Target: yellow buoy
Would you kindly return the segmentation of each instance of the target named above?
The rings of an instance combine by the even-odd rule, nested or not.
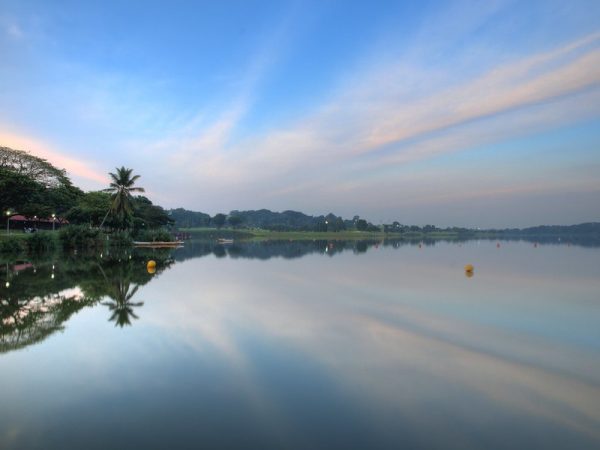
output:
[[[466,264],[464,268],[465,272],[469,273],[473,273],[474,269],[473,265],[471,264]]]
[[[150,274],[154,274],[156,271],[156,270],[155,266],[148,266],[147,268],[147,272]]]
[[[156,262],[153,260],[149,260],[147,263],[147,268],[150,269],[152,268],[153,270],[156,266]]]

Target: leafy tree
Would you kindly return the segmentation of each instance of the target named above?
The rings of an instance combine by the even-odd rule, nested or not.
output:
[[[344,221],[341,217],[337,217],[334,222],[334,231],[341,231],[346,229],[346,226]]]
[[[183,227],[187,228],[196,227],[206,227],[210,225],[211,218],[210,215],[200,212],[191,211],[180,208],[172,209],[168,211],[170,218],[175,221],[175,225],[178,227]]]
[[[321,216],[320,220],[315,224],[313,230],[318,232],[322,232],[327,231],[328,224],[326,223],[325,218],[324,218]]]
[[[66,175],[66,171],[55,167],[45,159],[34,156],[27,152],[22,150],[16,150],[6,147],[0,147],[0,169],[5,169],[27,177],[36,182],[41,184],[45,187],[56,187],[69,184],[70,186],[70,181]]]
[[[71,184],[70,180],[67,180],[67,182],[57,187],[47,189],[45,197],[45,205],[50,209],[49,217],[53,212],[58,216],[62,216],[68,212],[69,210],[77,205],[79,201],[84,195],[83,191]]]
[[[98,191],[93,191],[83,194],[79,199],[77,205],[70,209],[65,216],[71,223],[78,224],[89,224],[92,226],[96,226],[100,225],[107,212],[110,208],[111,202],[111,197],[109,193]],[[109,225],[114,225],[110,220]]]
[[[212,220],[213,224],[218,228],[222,228],[226,221],[227,216],[225,214],[219,213],[215,215]]]
[[[240,225],[243,221],[243,218],[239,216],[235,215],[232,215],[228,217],[227,220],[230,225],[235,228]]]
[[[22,150],[15,150],[5,147],[0,147],[0,206],[3,210],[11,208],[26,216],[48,217],[52,214],[62,215],[77,204],[78,199],[83,195],[81,190],[73,186],[65,171],[57,168],[44,159],[36,157]]]
[[[170,218],[168,213],[161,207],[152,203],[149,199],[144,196],[138,196],[133,199],[133,217],[134,229],[153,229],[171,225],[175,222]]]
[[[104,190],[112,194],[112,200],[111,207],[109,212],[120,222],[122,228],[126,228],[128,223],[131,218],[133,211],[133,201],[132,192],[144,192],[145,188],[133,186],[140,177],[140,175],[131,176],[133,169],[122,168],[116,168],[116,173],[109,173],[112,181],[109,188]]]
[[[21,214],[32,215],[37,215],[43,200],[44,187],[27,176],[4,168],[0,168],[0,207],[4,216],[4,212],[10,209]]]
[[[368,224],[366,220],[362,219],[358,219],[356,222],[356,229],[359,231],[366,231],[368,227]]]

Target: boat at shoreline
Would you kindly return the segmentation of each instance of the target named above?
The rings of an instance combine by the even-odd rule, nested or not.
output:
[[[234,242],[234,240],[232,239],[220,238],[216,241],[220,244],[233,244]]]

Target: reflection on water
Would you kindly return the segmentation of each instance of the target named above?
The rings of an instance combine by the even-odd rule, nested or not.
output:
[[[600,250],[592,246],[545,245],[541,242],[497,242],[311,241],[275,241],[228,245],[194,242],[174,251],[68,257],[47,261],[9,261],[2,290],[0,374],[11,383],[0,384],[0,448],[11,448],[411,448],[598,448],[600,437]],[[147,272],[147,259],[157,260],[156,275]],[[465,270],[467,264],[475,266],[470,278]]]
[[[127,264],[119,264],[117,267],[117,273],[107,274],[100,265],[98,266],[107,287],[107,294],[111,301],[101,303],[108,307],[113,312],[109,320],[115,321],[115,326],[124,327],[122,326],[131,325],[131,318],[136,319],[140,318],[134,312],[134,308],[142,306],[144,302],[132,302],[132,299],[137,292],[141,284],[136,284],[132,282],[133,274],[133,264],[130,260]],[[153,270],[151,274],[156,273]]]
[[[216,242],[198,241],[187,242],[185,246],[174,253],[175,260],[182,261],[188,259],[212,255],[219,258],[227,256],[232,258],[267,259],[278,257],[289,259],[297,258],[312,254],[322,254],[333,256],[345,252],[351,252],[355,254],[362,254],[371,249],[377,249],[381,247],[399,249],[406,246],[424,248],[450,243],[461,246],[466,243],[479,242],[491,242],[495,244],[497,240],[487,241],[475,241],[464,239],[454,239],[450,240],[434,239],[405,240],[400,239],[386,239],[382,240],[297,240],[293,241],[277,240],[250,242],[238,242],[227,245],[220,244]],[[512,243],[517,242],[531,244],[535,249],[539,245],[565,246],[600,247],[600,239],[591,238],[573,237],[569,239],[552,237],[534,237],[527,239],[504,240],[503,242]]]
[[[131,318],[138,318],[132,309],[141,306],[143,302],[131,302],[140,286],[149,282],[152,277],[145,269],[147,255],[140,253],[116,252],[118,253],[78,257],[73,256],[54,260],[29,262],[5,262],[5,281],[0,300],[1,305],[0,312],[0,353],[15,350],[40,342],[55,332],[64,329],[64,325],[72,315],[84,308],[94,306],[100,303],[107,306],[112,314],[109,319],[119,326],[131,325]],[[168,253],[163,253],[152,257],[161,259],[160,271],[170,266],[173,262]],[[100,302],[106,297],[110,301]]]

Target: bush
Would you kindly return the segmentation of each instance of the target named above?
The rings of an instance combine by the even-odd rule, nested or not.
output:
[[[20,239],[8,239],[4,240],[0,240],[0,253],[5,254],[17,254],[22,253],[23,249]]]
[[[91,248],[102,247],[104,243],[104,237],[99,229],[92,229],[85,225],[72,225],[61,228],[59,232],[59,238],[64,248]]]
[[[174,240],[172,235],[168,231],[161,229],[157,229],[155,230],[144,230],[138,233],[136,237],[136,241],[149,242],[170,242]]]
[[[30,235],[25,239],[25,244],[29,252],[37,253],[54,250],[56,247],[56,243],[55,238],[52,234],[48,233],[41,232],[37,232]]]
[[[133,241],[130,233],[126,231],[115,231],[109,235],[109,245],[117,247],[128,247],[132,245]]]

